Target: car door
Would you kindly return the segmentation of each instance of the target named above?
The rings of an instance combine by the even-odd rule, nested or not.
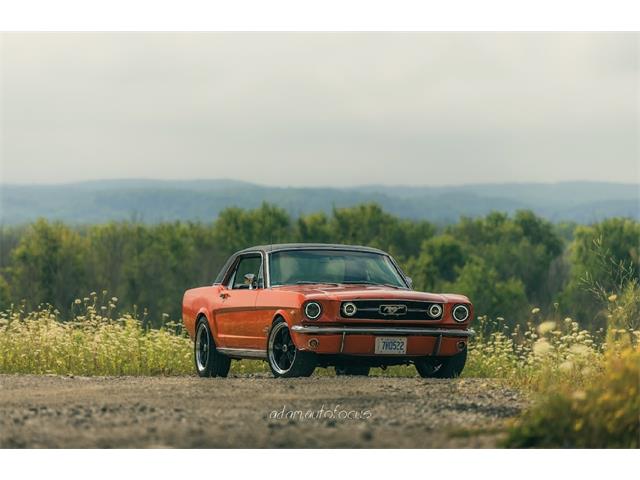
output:
[[[218,334],[219,346],[229,348],[254,349],[262,334],[260,326],[260,320],[257,314],[255,306],[258,292],[265,285],[262,279],[263,265],[262,253],[257,252],[239,256],[227,281],[220,290],[220,300],[215,312],[215,318]],[[245,276],[253,274],[254,282],[249,282]]]

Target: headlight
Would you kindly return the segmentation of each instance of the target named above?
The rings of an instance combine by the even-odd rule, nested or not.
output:
[[[346,302],[342,307],[343,314],[347,317],[351,317],[355,315],[357,311],[357,308],[355,304],[351,302]]]
[[[466,305],[456,305],[453,309],[452,313],[455,321],[462,323],[468,319],[470,314],[469,309]]]
[[[308,302],[305,306],[304,310],[305,314],[308,319],[313,320],[319,318],[322,312],[322,308],[320,303],[311,301],[313,302]]]
[[[428,313],[431,318],[439,318],[442,312],[442,307],[438,304],[433,304],[428,308]]]

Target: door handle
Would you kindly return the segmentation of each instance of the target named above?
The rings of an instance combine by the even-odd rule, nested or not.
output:
[[[229,293],[223,292],[219,294],[220,298],[225,299],[229,297],[231,295],[227,294]]]

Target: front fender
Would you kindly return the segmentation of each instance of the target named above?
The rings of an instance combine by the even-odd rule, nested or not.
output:
[[[283,318],[289,329],[294,345],[301,350],[307,350],[306,340],[303,335],[297,333],[291,328],[297,325],[301,325],[305,320],[302,308],[305,302],[309,300],[309,296],[296,292],[282,292],[277,300],[279,305],[273,315],[272,323],[278,318]],[[325,302],[327,305],[331,302]]]
[[[275,311],[273,321],[275,322],[277,318],[282,317],[288,326],[290,330],[297,322],[295,309],[282,308]]]
[[[277,318],[283,318],[286,323],[288,327],[294,344],[297,348],[301,350],[305,350],[306,348],[302,341],[300,336],[292,330],[293,325],[301,325],[301,309],[289,308],[283,308],[277,310],[274,315],[274,323]]]

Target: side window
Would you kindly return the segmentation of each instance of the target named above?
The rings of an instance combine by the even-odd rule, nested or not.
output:
[[[229,288],[236,289],[253,289],[262,286],[262,257],[259,255],[241,257],[236,267],[235,271],[232,275],[229,282]],[[251,283],[246,275],[253,275],[253,280]]]

